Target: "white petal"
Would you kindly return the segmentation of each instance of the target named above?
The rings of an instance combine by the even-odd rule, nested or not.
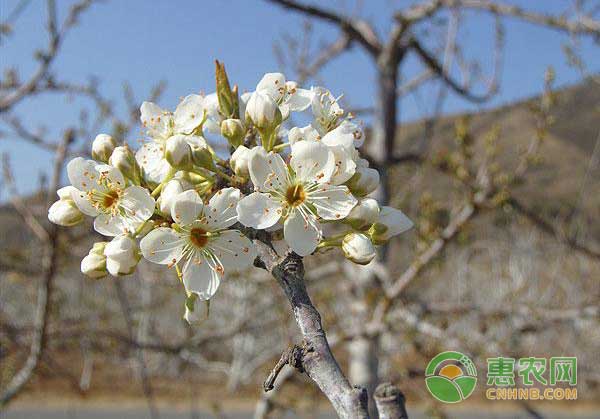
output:
[[[82,212],[87,215],[92,216],[96,216],[100,213],[93,206],[88,198],[87,193],[83,191],[77,189],[75,190],[71,190],[71,197],[77,206],[80,210]]]
[[[323,186],[318,190],[309,194],[308,201],[316,207],[317,214],[324,219],[329,220],[333,220],[342,219],[346,217],[357,203],[357,199],[351,194],[346,186],[321,185]]]
[[[150,142],[143,145],[136,153],[136,161],[143,170],[145,178],[149,181],[158,184],[165,178],[171,167],[164,157],[164,146],[156,142]]]
[[[79,190],[73,186],[66,186],[57,190],[57,195],[58,195],[60,199],[70,199],[73,192],[75,192]]]
[[[237,222],[237,214],[236,207],[241,198],[241,192],[235,188],[229,187],[217,191],[210,200],[205,212],[206,221],[209,227],[215,230],[229,227]]]
[[[322,183],[329,182],[335,169],[335,159],[333,154],[327,146],[319,142],[312,142],[302,141],[293,145],[291,150],[292,156],[290,161],[290,165],[294,170],[298,179],[304,181]]]
[[[176,263],[181,258],[183,248],[185,241],[179,234],[170,228],[160,227],[147,234],[140,242],[140,248],[144,258],[154,263],[166,265],[170,265]]]
[[[302,111],[308,108],[311,104],[313,95],[311,91],[305,89],[295,88],[290,95],[286,101],[286,103],[292,111]]]
[[[284,226],[284,234],[285,240],[293,251],[302,256],[306,256],[311,254],[316,248],[321,239],[321,235],[319,223],[312,214],[307,214],[304,218],[297,209],[286,220]]]
[[[116,168],[112,166],[105,164],[99,164],[95,166],[95,171],[102,179],[106,179],[110,182],[111,188],[125,188],[125,180],[121,172]]]
[[[70,161],[67,166],[67,173],[70,183],[76,188],[85,191],[91,190],[97,187],[97,175],[95,168],[98,163],[93,160],[87,160],[81,157],[77,157]]]
[[[256,91],[260,91],[266,94],[276,101],[280,100],[285,92],[285,76],[281,73],[266,73],[256,87]]]
[[[208,118],[203,126],[205,130],[215,134],[220,134],[221,116],[220,118],[219,109],[218,98],[216,93],[212,93],[204,97],[204,106],[207,113],[207,118]],[[240,109],[240,115],[244,114]]]
[[[157,105],[151,102],[143,102],[140,108],[142,125],[147,129],[148,135],[155,138],[162,138],[166,139],[169,133],[170,127],[169,127],[172,116],[166,111],[161,108]]]
[[[251,150],[252,154],[248,166],[252,182],[257,189],[264,191],[280,188],[288,184],[288,180],[287,168],[284,161],[279,154],[271,152],[267,154],[263,147],[255,147]]]
[[[153,215],[155,207],[155,200],[145,188],[138,186],[129,186],[124,192],[122,197],[119,202],[120,207],[125,209],[126,216],[133,219],[135,224],[139,224],[149,219]]]
[[[176,223],[183,225],[187,225],[191,224],[200,217],[204,209],[204,205],[201,196],[194,190],[188,190],[179,194],[174,198],[171,210],[171,216]]]
[[[240,200],[237,206],[238,219],[243,225],[257,229],[264,229],[273,226],[279,219],[282,212],[282,208],[280,203],[274,200],[267,194],[255,192]]]
[[[344,121],[339,126],[328,133],[322,139],[323,143],[330,146],[341,145],[347,148],[351,148],[360,147],[364,141],[364,136],[360,127],[356,124],[348,121]]]
[[[99,233],[105,236],[111,237],[120,235],[126,233],[135,231],[135,226],[130,223],[128,219],[118,215],[100,214],[95,218],[94,223],[94,229]]]
[[[197,256],[187,261],[183,269],[183,280],[186,291],[196,293],[201,300],[209,300],[216,292],[220,284],[221,276],[222,274],[216,272],[202,256]]]
[[[232,270],[239,270],[249,267],[253,262],[257,255],[256,249],[251,241],[245,236],[237,230],[228,230],[222,232],[215,240],[210,242],[209,246],[213,251],[215,256],[218,258],[226,273],[228,273]]]
[[[199,95],[193,94],[185,97],[181,103],[177,107],[174,113],[175,132],[178,133],[190,134],[195,129],[199,126],[203,119],[204,113],[204,98]]]
[[[306,141],[316,141],[320,139],[320,136],[317,130],[313,129],[315,128],[310,125],[300,128],[294,127],[289,130],[288,136],[288,140],[291,146],[292,145],[299,141],[305,140]]]
[[[330,180],[332,184],[339,185],[350,179],[354,174],[356,170],[356,164],[351,153],[355,149],[349,149],[339,145],[329,147],[334,155],[336,168],[333,175]]]

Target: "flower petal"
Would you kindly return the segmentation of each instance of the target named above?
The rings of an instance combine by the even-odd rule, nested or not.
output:
[[[235,188],[229,187],[217,191],[210,200],[205,212],[206,221],[209,227],[214,230],[223,229],[229,227],[237,222],[237,213],[236,206],[241,198],[241,192]]]
[[[125,188],[125,180],[120,170],[112,166],[105,164],[97,164],[95,167],[95,171],[101,179],[108,180],[111,186],[111,189],[118,188]]]
[[[356,170],[356,164],[353,158],[353,152],[357,153],[356,149],[349,149],[340,145],[328,147],[333,152],[335,160],[335,170],[331,178],[330,182],[335,185],[339,185],[344,183],[350,179],[354,174]]]
[[[202,122],[204,115],[204,98],[201,96],[196,94],[192,94],[185,97],[178,105],[174,113],[175,132],[178,133],[189,134],[197,128]]]
[[[286,103],[292,111],[303,111],[311,105],[313,94],[310,90],[302,89],[294,87],[292,88],[287,88],[290,92],[289,96],[286,101]]]
[[[319,142],[300,141],[292,145],[290,165],[294,170],[298,179],[305,182],[313,182],[322,183],[329,182],[335,169],[335,159],[333,154],[326,145]]]
[[[272,226],[278,221],[281,216],[282,211],[282,207],[280,203],[272,199],[270,195],[258,192],[254,192],[240,200],[237,205],[237,209],[238,219],[243,225],[257,229],[264,229]]]
[[[323,143],[330,146],[341,145],[347,148],[351,148],[360,147],[364,141],[364,136],[361,128],[355,123],[348,121],[343,121],[339,126],[326,134],[322,139]]]
[[[89,216],[97,216],[99,213],[97,209],[93,206],[88,198],[87,193],[78,189],[71,191],[71,197],[80,211]]]
[[[140,224],[148,219],[153,215],[155,207],[155,200],[145,188],[138,186],[131,186],[126,188],[118,204],[125,210],[125,214],[134,221],[134,224]]]
[[[145,178],[150,182],[158,184],[166,177],[171,167],[164,157],[164,146],[157,142],[150,142],[143,145],[136,153],[135,157],[139,165],[143,170]]]
[[[176,223],[183,225],[187,225],[191,224],[200,217],[204,209],[204,205],[201,196],[194,190],[188,190],[179,194],[174,198],[171,209],[171,216]]]
[[[69,162],[67,166],[67,173],[69,180],[73,186],[80,190],[87,191],[97,188],[97,175],[95,168],[98,163],[93,160],[87,160],[81,157],[76,157]]]
[[[260,91],[265,94],[269,96],[275,101],[279,101],[283,96],[285,92],[285,76],[281,73],[266,73],[259,82],[256,87],[256,91]]]
[[[170,265],[179,261],[182,256],[183,247],[185,243],[185,239],[180,236],[177,232],[172,229],[164,227],[160,227],[149,232],[140,242],[140,248],[144,258],[154,263],[166,265]]]
[[[256,188],[261,191],[266,191],[280,188],[288,184],[288,172],[285,163],[279,154],[271,152],[267,154],[263,147],[254,147],[251,151],[252,153],[249,162],[248,168],[252,182]]]
[[[113,237],[130,232],[136,229],[132,225],[127,218],[122,217],[118,215],[104,214],[100,214],[95,218],[94,223],[94,229],[99,233],[105,236]]]
[[[169,133],[170,127],[170,122],[172,118],[171,114],[153,103],[144,101],[140,108],[142,125],[146,128],[148,135],[154,138],[161,138],[166,139]]]
[[[195,255],[195,256],[187,260],[183,268],[183,280],[186,291],[196,293],[201,300],[209,300],[216,292],[220,284],[221,276],[222,274],[217,273],[209,264],[206,259],[198,254]]]
[[[209,246],[212,250],[227,273],[231,270],[239,270],[249,267],[253,262],[257,255],[255,247],[251,241],[239,231],[235,230],[228,230],[222,232],[215,240],[210,242]]]
[[[318,190],[309,194],[308,201],[315,206],[318,215],[322,218],[328,220],[336,220],[345,218],[357,203],[357,199],[352,195],[346,186],[323,185]]]
[[[316,248],[321,239],[321,235],[320,226],[314,215],[309,213],[301,214],[298,209],[289,215],[284,224],[284,234],[285,240],[293,251],[302,256],[306,256],[311,254]]]

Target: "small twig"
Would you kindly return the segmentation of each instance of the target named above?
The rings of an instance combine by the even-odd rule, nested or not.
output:
[[[273,389],[275,381],[285,365],[289,365],[297,370],[301,373],[305,373],[302,362],[305,352],[309,352],[312,350],[304,344],[301,346],[296,344],[292,345],[283,352],[280,358],[268,376],[263,385],[264,391],[267,392]]]

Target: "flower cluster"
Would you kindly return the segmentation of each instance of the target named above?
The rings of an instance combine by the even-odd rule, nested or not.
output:
[[[59,200],[50,207],[48,218],[63,227],[80,224],[86,215],[94,218],[94,230],[112,240],[96,243],[81,263],[81,272],[93,278],[133,274],[141,257],[173,269],[183,284],[187,295],[185,318],[190,321],[197,317],[193,308],[196,300],[210,300],[225,274],[252,266],[257,254],[253,241],[257,230],[262,230],[276,248],[306,256],[326,248],[340,248],[346,258],[358,264],[367,264],[375,258],[377,245],[385,244],[391,237],[411,228],[412,222],[399,210],[379,205],[375,199],[367,197],[378,188],[379,174],[359,153],[364,141],[363,130],[340,106],[337,99],[323,87],[302,89],[279,73],[266,74],[251,93],[239,95],[236,86],[231,88],[223,66],[217,62],[217,91],[209,95],[188,95],[172,112],[147,101],[141,105],[141,120],[145,142],[135,154],[127,145],[121,145],[109,135],[99,134],[92,144],[92,161],[78,157],[69,162],[67,170],[71,185],[58,190]],[[312,115],[311,123],[303,127],[289,127],[290,116],[294,111]],[[215,144],[210,134],[221,134],[221,144],[227,144],[231,155],[217,154],[210,143]]]

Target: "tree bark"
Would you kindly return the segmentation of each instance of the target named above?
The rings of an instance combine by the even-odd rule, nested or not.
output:
[[[301,368],[317,385],[329,400],[340,418],[369,418],[367,391],[363,388],[353,387],[343,373],[332,353],[324,330],[322,326],[320,314],[314,306],[307,292],[304,281],[304,270],[302,258],[294,253],[290,253],[281,261],[268,245],[260,241],[255,240],[263,267],[268,270],[277,281],[284,292],[292,308],[295,319],[303,337],[303,352],[300,360]]]

